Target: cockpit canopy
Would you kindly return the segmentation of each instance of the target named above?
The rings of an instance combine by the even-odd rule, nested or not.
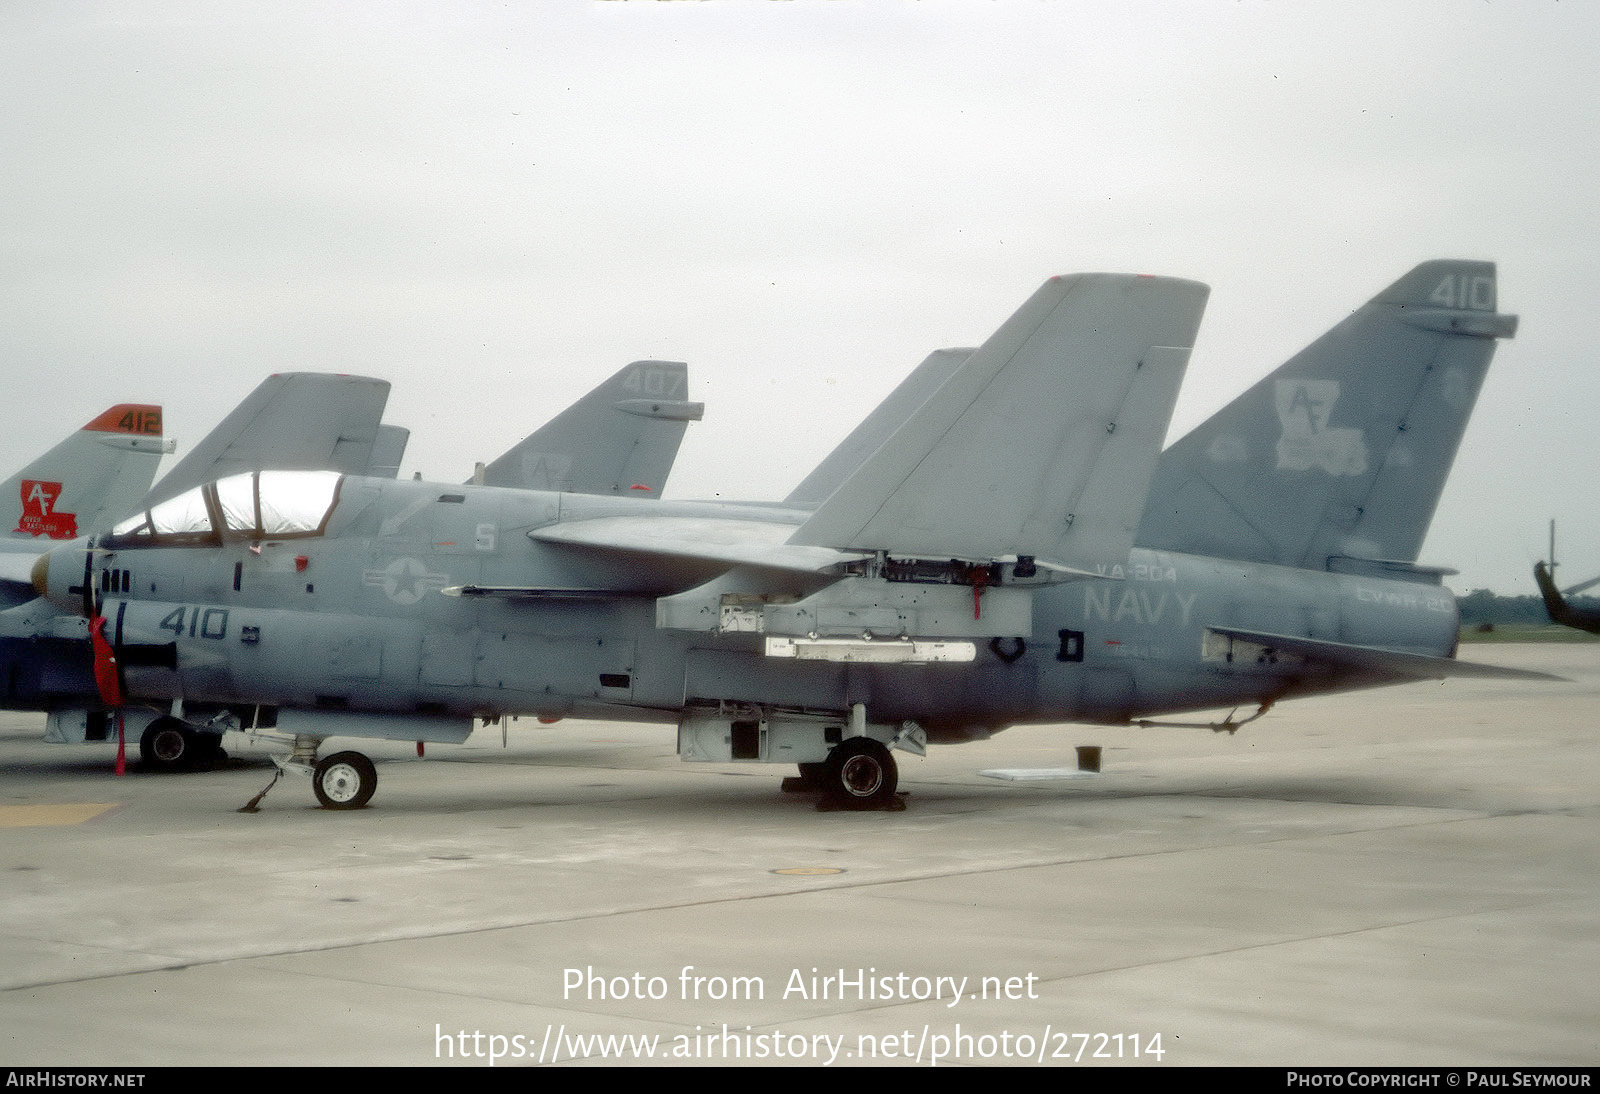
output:
[[[105,546],[166,545],[215,545],[225,540],[305,538],[321,535],[337,502],[343,476],[333,471],[266,471],[238,474],[189,490],[115,525]]]

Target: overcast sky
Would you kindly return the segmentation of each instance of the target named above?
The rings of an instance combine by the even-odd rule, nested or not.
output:
[[[1521,314],[1517,339],[1502,343],[1423,556],[1462,571],[1452,586],[1529,593],[1551,516],[1559,519],[1564,581],[1600,574],[1595,299],[1599,285],[1600,4],[1536,0],[1385,2],[667,2],[0,3],[0,377],[13,425],[0,440],[7,475],[113,401],[163,403],[169,435],[191,446],[270,371],[364,372],[393,382],[387,418],[414,431],[403,473],[457,482],[633,358],[685,359],[707,419],[691,427],[667,496],[779,498],[933,347],[978,344],[1049,275],[1093,269],[1167,274],[1207,281],[1213,292],[1172,430],[1178,436],[1421,260],[1454,256],[1499,262],[1501,310]]]

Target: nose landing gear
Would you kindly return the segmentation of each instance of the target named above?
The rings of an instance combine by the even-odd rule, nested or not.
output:
[[[338,810],[358,809],[366,805],[375,793],[377,778],[375,766],[369,758],[359,752],[347,751],[334,754],[319,761],[313,771],[313,787],[315,795],[323,808]]]

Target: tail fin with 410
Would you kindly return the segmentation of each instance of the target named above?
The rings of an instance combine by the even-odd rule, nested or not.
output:
[[[1514,335],[1517,318],[1496,311],[1496,272],[1493,263],[1444,259],[1419,265],[1162,454],[1136,539],[1142,547],[1304,568],[1437,579],[1437,573],[1414,565],[1498,339]]]

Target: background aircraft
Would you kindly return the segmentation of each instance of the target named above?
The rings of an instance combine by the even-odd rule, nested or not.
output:
[[[58,542],[76,540],[125,513],[149,490],[162,454],[174,451],[174,443],[163,436],[161,407],[143,404],[121,404],[107,409],[0,486],[0,568],[8,579],[0,582],[0,610],[0,629],[0,703],[10,708],[37,709],[45,694],[95,695],[91,662],[82,619],[62,615],[46,603],[35,599],[29,575],[34,559]]]
[[[319,743],[332,735],[462,741],[478,716],[582,714],[677,721],[680,756],[689,760],[792,762],[843,801],[892,803],[897,776],[890,750],[978,738],[1018,722],[1148,723],[1150,717],[1428,677],[1507,674],[1454,659],[1457,615],[1438,568],[1417,565],[1416,551],[1495,343],[1516,325],[1497,313],[1491,264],[1441,261],[1420,266],[1156,460],[1206,290],[1172,279],[1085,275],[1048,282],[813,511],[782,506],[665,502],[320,476],[222,481],[101,538],[96,553],[56,552],[43,576],[53,602],[108,619],[120,676],[130,695],[238,711],[296,742],[291,764],[310,768],[322,803],[351,808],[371,798],[375,769],[356,751],[315,760]],[[132,572],[127,594],[80,585],[86,564],[98,574]],[[202,510],[224,518],[203,526],[175,519]]]
[[[144,496],[134,499],[93,531],[100,531],[138,509],[155,505],[208,481],[234,473],[266,467],[288,470],[333,470],[353,474],[374,474],[374,460],[397,465],[405,443],[405,430],[385,432],[380,424],[391,386],[384,380],[344,374],[278,373],[264,380]]]
[[[1581,582],[1564,590],[1557,589],[1554,578],[1556,568],[1555,533],[1555,521],[1551,520],[1549,532],[1549,561],[1535,564],[1534,577],[1545,605],[1547,614],[1552,622],[1591,633],[1600,633],[1600,610],[1574,607],[1565,599],[1600,584],[1600,577]]]
[[[1557,588],[1553,579],[1553,570],[1543,562],[1535,563],[1534,576],[1544,602],[1547,613],[1552,622],[1583,631],[1600,634],[1600,610],[1573,607],[1568,604],[1562,591]],[[1596,582],[1590,581],[1566,590],[1566,596],[1592,586]]]
[[[658,499],[674,463],[688,423],[702,419],[705,405],[685,400],[688,386],[687,365],[681,362],[645,360],[630,363],[555,418],[478,471],[471,481],[478,485]]]
[[[0,485],[0,552],[19,555],[40,553],[50,541],[71,540],[103,526],[131,510],[150,488],[162,454],[174,451],[174,443],[163,438],[161,407],[141,404],[119,404],[106,410]]]

